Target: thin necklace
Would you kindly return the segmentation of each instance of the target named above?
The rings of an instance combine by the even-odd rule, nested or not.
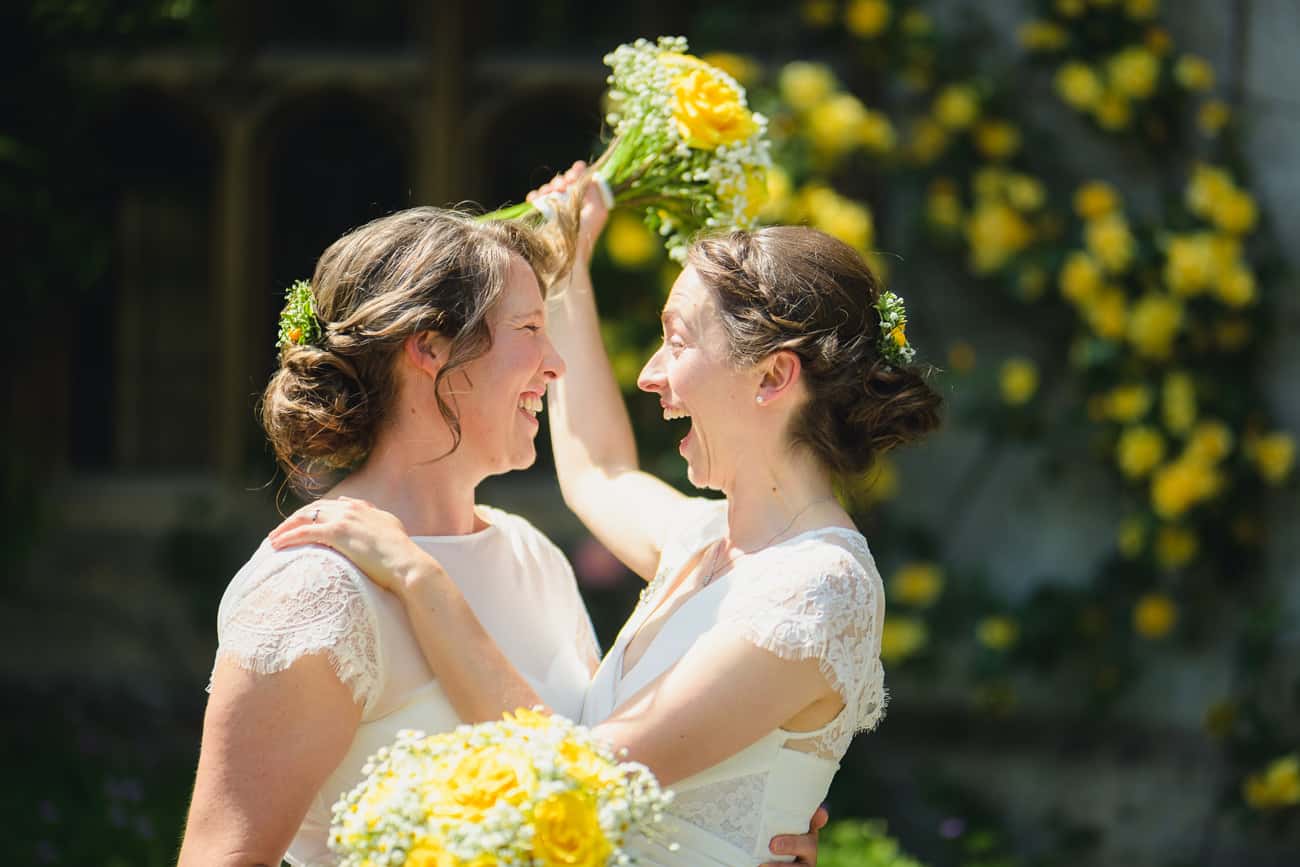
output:
[[[835,499],[832,495],[811,501],[800,510],[775,534],[760,546],[751,551],[745,552],[735,557],[730,558],[719,566],[718,557],[725,546],[721,543],[726,539],[720,539],[715,545],[709,568],[701,587],[707,587],[716,576],[721,568],[731,565],[743,557],[758,553],[770,546],[781,536],[792,527],[798,519],[815,505]]]

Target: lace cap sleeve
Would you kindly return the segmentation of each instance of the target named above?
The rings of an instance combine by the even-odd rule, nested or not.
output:
[[[797,661],[815,658],[823,675],[846,705],[829,734],[841,754],[856,731],[874,728],[882,716],[885,703],[883,671],[879,656],[884,607],[883,586],[863,540],[861,552],[852,552],[838,544],[819,540],[795,546],[763,565],[763,573],[738,584],[725,601],[718,622],[722,628],[782,658]]]
[[[330,549],[311,547],[257,556],[227,590],[218,612],[218,658],[225,656],[243,668],[264,675],[286,670],[294,661],[308,654],[321,654],[328,658],[338,678],[351,689],[354,699],[369,713],[380,694],[381,679],[377,614],[360,586],[366,579],[348,560]]]

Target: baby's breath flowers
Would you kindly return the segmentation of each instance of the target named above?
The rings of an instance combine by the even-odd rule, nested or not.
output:
[[[583,727],[561,718],[521,708],[497,722],[459,726],[455,731],[431,736],[412,730],[399,731],[395,745],[381,749],[363,768],[365,779],[334,805],[329,844],[343,867],[383,867],[387,865],[568,865],[592,867],[631,863],[622,846],[630,834],[651,835],[671,797],[642,764],[617,761],[610,749]]]
[[[764,116],[749,109],[744,88],[726,71],[687,53],[687,41],[680,37],[661,37],[655,44],[643,39],[620,46],[604,58],[611,71],[608,97],[611,108],[606,120],[614,133],[605,151],[593,164],[594,177],[606,193],[607,202],[641,211],[647,225],[663,237],[670,257],[681,263],[693,236],[700,231],[754,227],[767,195],[766,173],[771,164]],[[518,205],[488,214],[486,219],[510,219],[546,210],[545,202]]]
[[[291,345],[306,345],[314,343],[321,338],[320,322],[316,316],[311,284],[307,281],[298,280],[286,290],[286,303],[280,315],[277,345],[282,350]]]
[[[905,334],[907,319],[903,299],[891,291],[885,290],[880,293],[876,306],[880,321],[880,331],[877,341],[879,353],[892,366],[903,367],[911,363],[915,356],[915,350],[909,343]]]

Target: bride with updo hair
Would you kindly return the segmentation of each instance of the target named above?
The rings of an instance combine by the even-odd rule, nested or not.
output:
[[[632,853],[640,863],[665,867],[751,867],[766,859],[771,835],[797,833],[823,798],[855,733],[874,728],[884,711],[886,693],[880,651],[886,597],[868,543],[834,495],[837,479],[862,472],[883,454],[937,428],[941,402],[907,340],[903,299],[884,289],[857,251],[823,233],[805,227],[774,227],[704,238],[695,243],[662,311],[663,340],[641,371],[637,386],[658,398],[666,421],[690,420],[679,446],[692,486],[722,492],[722,498],[689,497],[639,468],[629,417],[602,344],[587,260],[607,214],[598,196],[584,197],[578,265],[548,299],[547,327],[569,368],[548,390],[548,412],[557,471],[565,502],[603,544],[648,584],[632,614],[595,672],[578,719],[676,791],[661,836],[678,847],[639,839]],[[402,602],[426,659],[465,720],[489,720],[517,707],[542,704],[561,714],[484,626],[455,613],[465,582],[461,568],[412,542],[401,520],[363,503],[319,501],[290,516],[270,537],[277,549],[315,543],[337,549]],[[563,195],[582,179],[584,166],[580,164],[541,191]]]
[[[368,503],[402,530],[402,541],[455,571],[461,583],[439,613],[475,628],[535,696],[556,712],[578,719],[600,653],[570,565],[559,549],[524,518],[476,502],[475,491],[482,479],[533,464],[543,396],[566,369],[546,330],[545,300],[576,254],[577,205],[547,227],[485,222],[455,211],[419,207],[376,220],[336,240],[321,256],[310,284],[294,287],[282,324],[280,363],[262,397],[261,418],[269,440],[293,487],[305,493],[326,492],[303,513],[304,521],[324,521],[333,508]],[[232,578],[218,609],[218,640],[193,795],[179,859],[181,867],[336,864],[327,844],[332,805],[361,779],[365,760],[407,728],[446,732],[468,718],[463,683],[431,670],[401,598],[365,578],[354,555],[313,544],[278,549],[267,541]],[[786,849],[815,864],[816,836],[807,832],[809,809]],[[471,657],[481,651],[471,640],[455,652]]]

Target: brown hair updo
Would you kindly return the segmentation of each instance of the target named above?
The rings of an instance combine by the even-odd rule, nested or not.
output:
[[[783,226],[727,234],[696,241],[687,258],[715,297],[735,364],[749,366],[780,350],[790,350],[800,358],[808,399],[791,423],[791,442],[809,448],[832,472],[849,475],[864,472],[881,453],[924,436],[938,426],[941,400],[916,367],[892,367],[877,351],[880,320],[875,305],[882,286],[857,251],[829,235],[807,227]]]
[[[572,262],[576,209],[541,231],[516,222],[479,222],[465,213],[421,206],[377,219],[336,240],[319,259],[310,285],[323,336],[313,345],[288,345],[281,351],[279,366],[265,389],[260,409],[261,421],[277,457],[295,487],[306,492],[319,487],[317,476],[322,470],[353,469],[367,457],[396,397],[395,359],[407,337],[431,330],[451,338],[449,357],[436,378],[438,408],[453,433],[452,452],[460,445],[461,430],[455,408],[442,396],[442,379],[492,348],[487,314],[503,293],[511,255],[518,254],[532,266],[544,295]]]

